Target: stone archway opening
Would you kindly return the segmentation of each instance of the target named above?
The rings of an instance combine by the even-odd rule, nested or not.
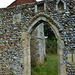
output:
[[[28,23],[29,28],[28,28],[27,32],[26,31],[24,35],[25,35],[25,40],[23,42],[26,41],[27,43],[26,46],[23,47],[26,49],[24,51],[26,50],[27,51],[27,53],[24,52],[24,55],[26,55],[26,57],[25,58],[27,59],[27,61],[24,59],[24,62],[28,64],[24,64],[24,67],[29,66],[23,70],[23,74],[30,75],[31,74],[31,68],[30,65],[31,65],[31,59],[30,58],[31,58],[31,55],[30,55],[30,39],[31,39],[31,35],[37,26],[39,26],[43,22],[43,23],[46,23],[52,30],[53,31],[57,39],[57,45],[59,45],[57,46],[57,51],[58,51],[58,64],[60,64],[58,65],[58,75],[66,75],[66,64],[63,63],[63,49],[64,49],[64,43],[60,35],[60,33],[59,33],[59,29],[57,28],[56,23],[47,15],[40,14],[35,16],[34,18],[31,20],[31,22]],[[26,58],[26,57],[28,57]],[[28,58],[28,59],[27,58]]]
[[[37,73],[38,75],[37,69],[39,72],[39,73],[44,75],[44,73],[45,72],[46,75],[48,72],[49,75],[54,74],[58,74],[58,62],[57,47],[57,41],[55,36],[53,32],[49,26],[45,23],[42,23],[40,24],[36,27],[32,33],[31,38],[30,44],[31,58],[31,70],[32,74],[31,72],[32,75],[35,73],[36,74]],[[45,69],[44,72],[43,71],[44,68]],[[47,66],[50,65],[52,66]],[[42,70],[42,66],[43,68]],[[54,49],[56,50],[53,50]],[[41,64],[41,67],[40,66]]]

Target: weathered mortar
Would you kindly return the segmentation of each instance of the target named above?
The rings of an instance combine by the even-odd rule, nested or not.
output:
[[[56,8],[54,3],[56,2],[47,2],[46,4],[47,9],[48,10],[40,12],[42,11],[41,10],[37,12],[35,14],[35,5],[38,5],[39,3],[40,2],[35,3],[27,4],[20,5],[15,7],[10,8],[0,9],[0,75],[9,75],[10,72],[14,73],[14,75],[22,75],[23,73],[23,71],[24,67],[22,63],[23,63],[22,58],[23,60],[23,55],[22,38],[22,31],[28,31],[28,28],[31,24],[28,26],[28,25],[31,21],[33,18],[34,16],[36,20],[36,15],[39,15],[41,12],[42,16],[44,14],[49,15],[49,16],[56,27],[58,28],[63,41],[64,41],[65,46],[63,51],[62,52],[63,58],[62,56],[63,61],[62,64],[66,64],[66,73],[65,75],[73,74],[74,75],[75,73],[75,61],[74,57],[75,59],[75,7],[74,5],[75,1],[73,0],[72,4],[73,2],[73,8],[69,8],[70,4],[69,0],[66,1],[67,5],[67,8],[65,12],[61,13],[56,12]],[[13,16],[14,16],[16,15],[18,16],[14,18]],[[74,61],[72,63],[72,58],[74,59]],[[73,53],[73,57],[72,57],[71,56]],[[45,3],[44,0],[43,3]],[[16,19],[16,20],[13,19],[17,18]],[[41,1],[40,3],[42,3]],[[41,7],[39,8],[41,9]],[[71,59],[69,59],[70,57]],[[14,21],[16,22],[13,22]]]

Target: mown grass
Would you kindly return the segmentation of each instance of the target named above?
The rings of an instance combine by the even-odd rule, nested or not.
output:
[[[37,67],[32,67],[31,70],[31,75],[58,75],[58,58],[57,54],[47,54],[47,61],[44,62],[44,63]]]

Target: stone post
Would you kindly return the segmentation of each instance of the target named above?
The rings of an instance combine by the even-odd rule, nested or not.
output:
[[[44,3],[44,11],[46,11],[46,3]]]
[[[38,43],[39,41],[38,47],[39,47],[38,51],[39,55],[39,60],[37,61],[43,62],[46,55],[45,46],[45,40],[44,36],[45,38],[44,33],[44,24],[42,22],[37,28],[37,33],[38,31],[37,37]]]
[[[30,37],[26,32],[22,32],[22,41],[23,53],[23,67],[24,67],[23,71],[23,75],[31,75],[31,65],[30,52]]]
[[[38,63],[37,65],[44,62],[44,58],[46,57],[45,44],[44,31],[44,24],[42,22],[41,24],[37,26],[35,30],[33,32],[31,36],[31,43],[30,41],[31,45],[31,51],[30,49],[31,53],[31,57],[32,63]],[[36,62],[34,62],[34,61],[35,61]]]
[[[37,5],[35,5],[35,12],[37,12]]]
[[[66,64],[63,63],[63,54],[64,44],[63,40],[59,40],[57,41],[58,45],[58,75],[66,75]]]
[[[56,4],[56,12],[58,9],[58,4]]]
[[[66,10],[66,1],[64,4],[64,10]]]

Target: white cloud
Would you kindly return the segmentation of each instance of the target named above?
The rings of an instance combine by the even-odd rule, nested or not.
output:
[[[38,1],[43,1],[41,0],[35,0]]]
[[[0,0],[0,8],[4,8],[11,4],[13,1],[16,1],[14,0]]]
[[[0,8],[4,8],[11,4],[13,1],[16,1],[14,0],[0,0]],[[35,0],[38,1],[42,1],[40,0]]]

